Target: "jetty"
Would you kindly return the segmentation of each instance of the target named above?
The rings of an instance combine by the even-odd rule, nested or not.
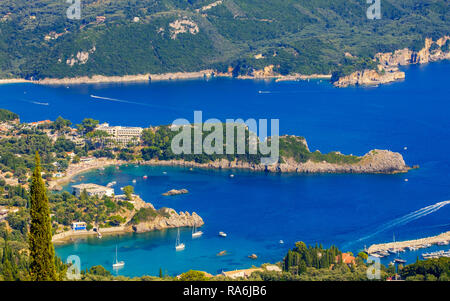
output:
[[[400,251],[409,250],[414,250],[431,247],[433,245],[446,245],[450,244],[450,231],[443,233],[436,236],[424,238],[414,240],[391,242],[392,243],[376,244],[372,245],[366,250],[369,255],[380,257],[388,256],[392,250]]]

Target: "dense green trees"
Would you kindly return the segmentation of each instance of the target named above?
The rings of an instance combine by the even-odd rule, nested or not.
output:
[[[335,247],[331,245],[330,249],[325,249],[321,246],[306,246],[306,244],[302,242],[297,242],[292,250],[289,250],[286,256],[283,261],[283,270],[297,274],[301,274],[306,272],[307,268],[312,267],[317,268],[315,269],[328,268],[337,263],[336,257],[342,253]]]
[[[11,121],[18,119],[19,117],[18,115],[8,110],[4,109],[0,109],[0,122]]]
[[[420,260],[413,264],[405,266],[400,272],[401,276],[409,280],[433,280],[450,281],[450,258],[444,257],[436,259]]]
[[[449,34],[448,3],[444,0],[436,0],[431,3],[415,0],[383,0],[382,18],[378,20],[367,20],[366,11],[369,6],[365,1],[329,0],[283,0],[261,1],[237,0],[229,1],[203,12],[195,10],[216,0],[193,1],[163,0],[155,2],[151,0],[135,1],[121,0],[96,4],[95,8],[87,5],[83,10],[82,21],[70,21],[62,14],[54,14],[55,10],[63,12],[69,6],[63,2],[57,3],[51,0],[33,1],[18,0],[0,2],[0,16],[11,15],[0,22],[0,76],[36,78],[53,77],[71,77],[96,74],[109,75],[118,75],[188,71],[213,68],[224,71],[229,66],[233,66],[235,75],[250,74],[256,69],[273,64],[277,72],[284,74],[295,72],[304,74],[341,72],[345,74],[360,66],[345,58],[345,51],[363,59],[373,58],[375,53],[389,51],[406,47],[416,50],[421,48],[425,37],[441,37]],[[199,32],[194,35],[185,32],[172,39],[170,23],[181,18],[187,18],[199,25]],[[92,51],[87,62],[71,66],[65,61],[75,57],[79,51]],[[104,15],[107,21],[96,23],[96,16]],[[265,58],[255,59],[254,54],[263,54]],[[133,17],[140,17],[140,22],[133,22]],[[28,18],[32,14],[36,16],[35,20]],[[53,31],[52,37],[45,39]]]
[[[30,269],[31,279],[35,281],[52,281],[57,280],[57,277],[55,265],[55,257],[54,248],[52,242],[52,236],[49,205],[45,186],[41,176],[40,159],[39,154],[36,152],[35,161],[35,166],[32,178],[32,182],[30,188],[30,207],[31,222],[29,239],[30,259]]]

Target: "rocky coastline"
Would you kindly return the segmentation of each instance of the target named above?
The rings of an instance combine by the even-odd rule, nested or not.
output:
[[[57,243],[69,243],[74,241],[79,238],[90,236],[98,236],[100,232],[103,235],[117,235],[131,233],[143,233],[157,230],[161,230],[173,228],[190,227],[200,227],[204,225],[203,219],[195,212],[177,212],[173,209],[169,208],[161,208],[158,215],[151,219],[134,224],[131,221],[132,216],[129,217],[125,223],[119,226],[115,227],[101,228],[96,231],[92,230],[87,230],[75,231],[71,230],[56,234],[52,238],[52,242]],[[150,208],[157,211],[151,203],[147,203],[137,196],[135,196],[133,202],[135,208],[135,212],[142,208]]]
[[[419,51],[414,51],[407,48],[385,53],[377,53],[374,58],[374,61],[378,62],[377,70],[369,69],[357,71],[345,76],[339,78],[333,82],[334,86],[343,88],[354,85],[369,86],[374,86],[404,80],[406,76],[404,72],[399,70],[399,66],[403,66],[413,64],[421,64],[443,60],[450,59],[450,51],[445,52],[440,49],[432,49],[432,45],[443,46],[450,40],[450,36],[445,36],[435,41],[430,38],[425,38],[425,47]],[[149,73],[145,74],[117,76],[106,76],[100,75],[76,77],[72,78],[47,78],[39,80],[13,79],[0,79],[0,84],[19,83],[32,83],[46,85],[94,84],[101,83],[116,83],[139,82],[161,81],[178,80],[195,79],[215,77],[233,77],[232,72],[220,73],[211,69],[192,72],[179,72],[159,74],[153,74]],[[327,74],[314,74],[310,75],[294,74],[284,75],[276,74],[273,70],[275,66],[271,65],[261,70],[255,70],[253,75],[238,76],[237,79],[272,79],[277,82],[286,81],[294,81],[314,79],[331,79],[333,75]]]
[[[325,162],[315,162],[310,160],[304,163],[300,163],[288,158],[284,158],[284,163],[279,163],[272,165],[257,164],[239,161],[230,161],[224,159],[206,163],[200,163],[182,160],[168,160],[164,161],[154,160],[139,162],[144,165],[163,166],[176,166],[209,169],[237,169],[261,172],[284,173],[346,173],[369,174],[385,174],[406,173],[412,168],[407,166],[401,154],[385,150],[373,150],[362,156],[360,162],[349,164],[341,164]]]
[[[445,52],[440,49],[443,46],[450,40],[450,36],[445,36],[435,41],[430,38],[426,38],[424,48],[417,52],[406,48],[392,52],[384,53],[377,53],[373,59],[379,63],[378,70],[372,70],[368,69],[354,72],[349,75],[341,77],[332,84],[337,87],[346,87],[354,85],[368,86],[372,85],[376,85],[394,82],[405,79],[405,73],[399,70],[399,66],[404,66],[412,64],[423,64],[448,59],[450,59],[450,51]],[[432,49],[432,45],[436,45],[440,48],[434,49]]]

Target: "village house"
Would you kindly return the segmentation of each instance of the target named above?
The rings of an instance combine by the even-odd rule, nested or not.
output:
[[[90,196],[97,196],[101,198],[102,197],[106,195],[106,196],[111,197],[114,195],[114,189],[112,188],[107,187],[95,184],[94,184],[88,183],[90,184],[81,184],[72,186],[73,192],[73,194],[79,197],[84,190],[85,190],[89,197]]]
[[[222,275],[233,279],[244,278],[248,278],[252,273],[260,271],[261,272],[264,270],[261,268],[251,268],[249,269],[245,269],[232,271],[222,272]]]
[[[350,265],[354,265],[356,264],[355,257],[350,253],[343,253],[340,255],[336,256],[336,262],[338,262],[340,261],[345,264]]]

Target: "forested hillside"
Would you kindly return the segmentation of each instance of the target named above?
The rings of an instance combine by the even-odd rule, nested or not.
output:
[[[274,64],[277,73],[328,74],[338,70],[357,70],[368,66],[375,53],[389,51],[406,47],[417,50],[423,46],[425,37],[437,38],[450,34],[449,0],[381,0],[381,20],[369,20],[366,15],[369,4],[364,0],[206,0],[81,0],[81,20],[67,19],[66,12],[70,5],[61,0],[1,0],[0,5],[0,78],[20,77],[24,78],[71,77],[86,75],[128,75],[182,71],[196,71],[210,68],[225,72],[232,65],[235,75],[248,74],[253,70]],[[352,57],[344,56],[347,51]]]

